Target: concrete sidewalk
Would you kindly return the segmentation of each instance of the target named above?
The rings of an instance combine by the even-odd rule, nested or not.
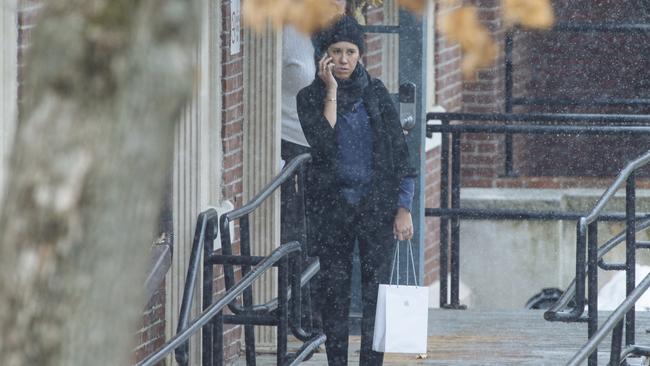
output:
[[[421,359],[416,355],[386,354],[384,365],[489,366],[522,365],[543,365],[556,366],[565,364],[587,340],[586,323],[554,323],[543,320],[543,311],[530,310],[497,311],[447,310],[431,309],[429,315],[429,327],[428,350],[426,358]],[[636,344],[650,345],[650,335],[646,331],[650,326],[650,314],[643,312],[637,312],[636,321]],[[360,338],[353,335],[350,339],[349,365],[358,365]],[[607,365],[611,341],[608,336],[599,349],[599,365]],[[319,366],[328,365],[324,351],[313,355],[312,359],[301,364],[308,366]],[[275,365],[275,354],[259,354],[256,365],[263,366]],[[599,317],[601,323],[607,319],[608,313],[602,313]],[[237,366],[245,365],[243,354]],[[298,344],[293,344],[289,348],[295,348]]]

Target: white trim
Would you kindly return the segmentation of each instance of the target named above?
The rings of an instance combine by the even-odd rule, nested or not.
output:
[[[243,150],[244,163],[243,176],[243,202],[246,203],[279,173],[281,126],[281,97],[282,33],[269,29],[264,33],[257,34],[245,28],[243,41],[244,63],[244,122],[243,133],[244,137]],[[250,217],[250,229],[251,252],[255,255],[269,255],[280,243],[280,197],[279,190]],[[277,273],[275,269],[260,278],[253,286],[253,297],[261,302],[267,301],[276,296]],[[255,333],[257,349],[261,349],[276,346],[276,335],[274,330],[268,327],[256,327]]]
[[[221,37],[220,6],[216,6],[212,1],[204,0],[204,15],[201,32],[200,61],[201,68],[200,75],[206,75],[205,79],[200,80],[199,97],[199,112],[200,128],[199,132],[200,146],[200,175],[200,203],[201,211],[221,201],[222,164],[223,156],[221,133],[221,106],[222,102],[221,93]]]
[[[385,34],[381,36],[382,51],[381,58],[382,75],[381,79],[391,93],[398,93],[400,81],[399,78],[399,36],[396,34]],[[399,7],[396,0],[385,0],[383,4],[384,19],[383,24],[388,25],[395,25],[399,24]]]
[[[426,28],[425,41],[424,39],[426,51],[425,57],[426,73],[426,91],[425,100],[427,104],[425,110],[430,111],[436,105],[436,93],[435,82],[436,78],[435,57],[435,45],[436,47],[435,36],[436,19],[435,14],[435,5],[432,0],[428,0],[424,18],[424,24]]]
[[[441,145],[441,135],[438,133],[434,133],[431,138],[427,137],[425,141],[425,153]],[[442,106],[436,105],[431,108],[430,112],[445,112],[446,110]],[[427,122],[427,124],[441,124],[441,120],[432,120]]]

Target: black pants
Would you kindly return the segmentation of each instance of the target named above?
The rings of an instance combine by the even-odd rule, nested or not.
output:
[[[353,254],[355,241],[358,241],[360,258],[362,307],[360,366],[378,366],[383,364],[383,353],[373,352],[372,347],[377,297],[379,283],[387,283],[392,259],[392,251],[395,241],[390,220],[377,218],[387,215],[379,215],[363,208],[363,204],[359,207],[342,204],[345,208],[332,217],[332,225],[327,239],[319,253],[322,294],[323,299],[322,308],[323,328],[327,337],[326,348],[329,366],[347,366],[349,326],[348,320],[351,297],[351,278]],[[345,216],[340,214],[346,212]]]
[[[308,223],[305,215],[304,204],[305,175],[309,166],[305,166],[300,172],[281,186],[281,242],[284,243],[295,241],[301,242],[304,253],[310,253],[310,245],[307,233],[307,227]],[[311,317],[304,316],[302,319],[302,325],[304,329],[309,330],[322,329],[320,310],[320,305],[318,304],[319,294],[319,274],[316,274],[309,283],[309,292],[302,297],[302,309],[309,309],[311,313]],[[310,152],[310,148],[283,140],[281,142],[281,156],[287,165],[292,159],[301,154]],[[316,259],[312,259],[308,258],[307,264]]]

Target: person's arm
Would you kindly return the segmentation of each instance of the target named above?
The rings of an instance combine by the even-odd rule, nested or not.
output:
[[[324,104],[322,100],[324,93],[314,92],[314,86],[312,85],[300,91],[297,96],[297,110],[300,123],[306,139],[311,148],[313,153],[320,154],[320,153],[330,155],[335,154],[334,147],[335,135],[335,131],[331,126],[329,122],[323,114]]]
[[[414,169],[410,167],[408,149],[399,118],[399,115],[387,90],[381,81],[376,80],[376,92],[380,95],[379,99],[382,110],[382,116],[386,125],[386,130],[391,140],[393,158],[396,168],[396,173],[400,179],[400,192],[397,198],[398,202],[398,207],[393,228],[394,235],[397,240],[408,240],[412,238],[413,234],[413,225],[410,209],[413,197],[416,173]]]
[[[415,187],[415,179],[412,177],[403,177],[400,182],[398,200],[397,205],[398,207],[393,229],[395,238],[399,240],[407,240],[413,237],[413,228],[411,212],[411,208]]]
[[[323,114],[333,129],[335,127],[337,120],[337,94],[338,84],[332,73],[332,69],[334,65],[331,57],[325,54],[318,63],[318,75],[325,84],[325,97],[323,110]]]
[[[406,176],[408,177],[402,177],[399,188],[399,192],[397,202],[397,206],[404,208],[410,212],[411,211],[413,196],[414,198],[415,184],[415,178]]]
[[[323,93],[315,92],[314,86],[308,87],[297,94],[297,106],[298,116],[305,136],[310,146],[318,151],[329,155],[335,153],[333,146],[333,142],[335,138],[334,126],[336,125],[337,90],[338,85],[332,74],[331,69],[333,65],[329,56],[325,55],[321,58],[318,67],[318,77],[323,81],[325,92]]]
[[[382,116],[385,122],[386,130],[391,140],[393,158],[396,168],[396,173],[400,179],[404,177],[417,177],[417,171],[411,165],[409,159],[409,153],[404,132],[401,125],[399,115],[391,98],[387,90],[381,81],[376,80],[376,89],[380,96],[380,105],[382,109]]]
[[[282,69],[282,91],[283,95],[295,97],[300,90],[311,83],[316,72],[313,60],[313,47],[309,38],[291,26],[285,26],[283,32]]]
[[[334,128],[336,124],[337,120],[337,93],[336,88],[332,90],[328,90],[325,97],[323,110],[323,114],[332,128]]]

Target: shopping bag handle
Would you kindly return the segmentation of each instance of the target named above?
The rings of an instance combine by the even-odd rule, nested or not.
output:
[[[400,285],[400,272],[399,268],[400,246],[400,242],[398,239],[396,242],[393,260],[391,270],[390,285],[394,284],[393,281],[395,270],[397,267],[397,281],[396,285]],[[414,261],[414,257],[411,240],[409,238],[407,249],[407,256],[409,256],[412,269],[413,273],[414,285],[419,287]],[[407,271],[406,285],[409,286],[409,269],[408,271],[409,264],[408,257],[407,259]]]

